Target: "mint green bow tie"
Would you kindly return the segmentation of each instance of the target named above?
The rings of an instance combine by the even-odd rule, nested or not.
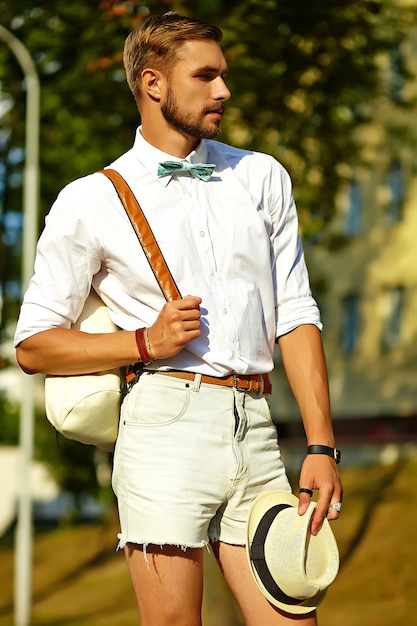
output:
[[[215,164],[193,164],[185,160],[181,161],[166,161],[159,164],[157,173],[158,177],[169,175],[175,172],[182,171],[190,172],[194,177],[207,182],[210,178],[215,168]]]

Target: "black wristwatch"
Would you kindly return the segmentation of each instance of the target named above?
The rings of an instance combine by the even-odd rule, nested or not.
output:
[[[314,444],[307,447],[307,454],[324,454],[334,458],[337,464],[341,462],[341,451],[338,449],[323,445]]]

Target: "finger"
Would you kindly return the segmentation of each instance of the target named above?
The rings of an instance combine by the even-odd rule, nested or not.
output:
[[[313,516],[311,527],[311,532],[314,536],[318,533],[325,519],[328,515],[329,509],[330,494],[326,494],[322,489],[319,493],[319,500],[318,498],[316,509]]]
[[[201,323],[198,319],[197,320],[191,321],[187,321],[183,322],[182,330],[187,333],[193,332],[196,331],[200,331],[201,327]]]
[[[329,505],[327,517],[329,520],[333,520],[338,519],[340,514],[340,510],[334,508],[334,506],[337,506],[342,503],[336,503],[333,505]]]
[[[303,515],[306,511],[308,508],[313,492],[311,489],[305,487],[301,487],[299,491],[299,500],[298,511],[299,515]]]
[[[184,311],[182,311],[181,316],[183,322],[196,321],[200,320],[201,316],[201,314],[200,309],[196,308],[194,309],[188,309]]]
[[[175,301],[168,303],[168,309],[171,314],[178,315],[181,320],[184,321],[198,319],[201,317],[200,305],[201,299],[196,297],[189,297],[182,300]]]
[[[165,323],[172,324],[180,323],[181,325],[185,322],[190,321],[199,320],[201,316],[200,309],[196,298],[189,298],[188,300],[174,301],[166,303],[161,314],[161,319],[165,321]]]
[[[318,533],[326,517],[329,521],[339,519],[342,502],[342,495],[337,496],[335,491],[331,498],[327,499],[327,503],[330,499],[330,504],[325,504],[326,501],[324,497],[319,499],[316,510],[313,517],[311,528],[311,532],[314,536]]]
[[[178,304],[179,308],[183,310],[190,309],[198,309],[202,301],[200,297],[188,295],[189,296],[186,296],[180,300],[174,301],[174,302]]]
[[[333,497],[331,502],[329,505],[327,517],[329,520],[333,520],[338,519],[342,508],[342,498],[336,499],[338,498]]]

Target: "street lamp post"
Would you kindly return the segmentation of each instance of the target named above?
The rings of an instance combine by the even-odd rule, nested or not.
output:
[[[32,586],[32,514],[31,477],[30,473],[33,453],[34,407],[34,377],[22,374],[24,390],[22,397],[20,420],[20,482],[16,542],[15,579],[15,626],[26,626],[30,624]],[[24,173],[23,200],[24,227],[23,232],[23,259],[22,278],[23,288],[26,288],[32,275],[37,236],[37,217],[39,178],[39,98],[40,90],[38,74],[34,63],[26,47],[9,31],[0,24],[0,40],[6,43],[18,60],[25,78],[26,96],[25,168]]]

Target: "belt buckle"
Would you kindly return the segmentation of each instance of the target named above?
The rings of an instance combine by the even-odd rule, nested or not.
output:
[[[238,384],[239,382],[239,377],[237,374],[233,374],[234,387],[236,390],[244,392],[248,390],[247,388],[242,387]]]
[[[234,383],[234,387],[239,391],[245,392],[249,391],[250,392],[256,393],[259,395],[263,395],[264,385],[264,380],[261,374],[256,374],[260,382],[253,380],[248,380],[247,383],[248,383],[246,387],[243,387],[238,384],[239,380],[239,376],[237,374],[233,374]],[[258,382],[259,386],[259,389],[252,389],[252,383]]]

